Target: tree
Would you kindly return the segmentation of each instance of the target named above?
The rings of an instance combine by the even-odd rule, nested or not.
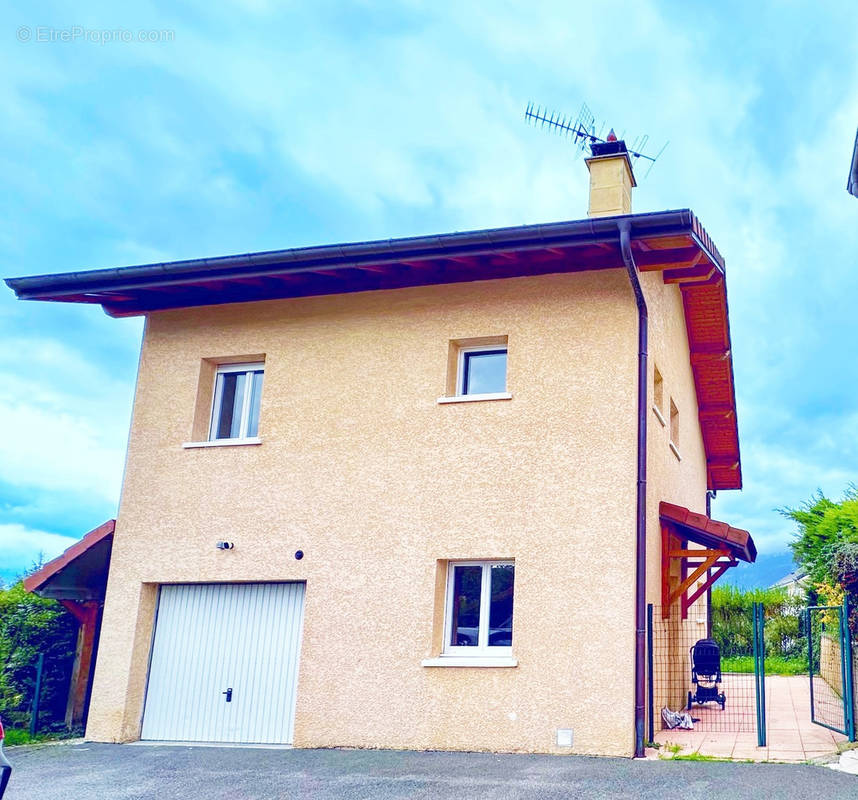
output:
[[[40,725],[62,721],[64,717],[77,634],[77,622],[57,601],[40,597],[23,589],[23,580],[5,588],[0,588],[0,716],[10,724],[22,726],[28,723],[35,685],[35,666],[40,652],[45,656],[42,683]]]
[[[858,487],[851,483],[840,502],[831,501],[820,490],[807,502],[795,509],[784,508],[780,512],[795,522],[799,528],[791,545],[795,561],[804,568],[823,602],[834,604],[841,602],[844,594],[848,595],[853,611],[852,622],[854,626],[858,620],[858,542]]]

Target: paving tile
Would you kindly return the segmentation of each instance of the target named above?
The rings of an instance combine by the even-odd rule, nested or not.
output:
[[[821,757],[835,754],[837,752],[835,748],[821,749],[810,749],[806,748],[804,752],[808,759],[819,758]]]
[[[799,730],[800,737],[803,743],[816,742],[824,743],[833,745],[835,742],[835,738],[830,733],[823,731],[811,731]]]
[[[770,747],[768,749],[768,760],[773,761],[778,761],[798,763],[805,762],[807,758],[803,750],[787,750]]]
[[[769,731],[767,735],[767,746],[781,749],[792,750],[804,750],[804,744],[802,740],[796,732]]]
[[[768,748],[765,747],[761,748],[745,748],[735,747],[731,757],[734,760],[749,760],[762,762],[768,760]]]

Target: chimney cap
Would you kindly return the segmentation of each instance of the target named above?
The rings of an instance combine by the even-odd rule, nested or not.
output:
[[[617,140],[615,134],[613,140],[610,133],[606,142],[593,142],[590,146],[591,152],[594,157],[613,155],[624,153],[629,153],[624,140]]]

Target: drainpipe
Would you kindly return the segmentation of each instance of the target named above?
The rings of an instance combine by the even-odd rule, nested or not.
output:
[[[711,585],[706,594],[707,600],[706,604],[707,618],[707,638],[712,638],[712,604]],[[707,490],[706,495],[706,516],[711,518],[711,503],[717,494],[716,490]],[[711,578],[711,569],[707,571],[707,579]]]
[[[627,218],[618,222],[621,253],[635,297],[638,314],[638,347],[637,454],[636,515],[635,634],[635,758],[644,757],[646,675],[646,491],[648,364],[647,360],[648,312],[631,248],[631,223]]]

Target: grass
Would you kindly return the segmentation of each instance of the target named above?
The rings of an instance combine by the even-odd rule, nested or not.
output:
[[[673,760],[699,762],[720,762],[743,763],[757,763],[750,759],[732,759],[718,756],[706,755],[696,752],[681,754],[682,745],[666,742],[664,746],[666,751],[671,755],[659,754],[659,758],[663,760]]]
[[[71,731],[65,730],[57,732],[52,732],[38,733],[34,736],[30,736],[28,729],[6,728],[5,733],[5,746],[15,746],[41,743],[60,740],[77,737],[81,735],[80,729],[75,729]]]
[[[807,674],[807,658],[787,658],[780,656],[768,656],[765,660],[765,669],[766,675],[798,675]],[[754,673],[754,661],[753,656],[726,656],[721,659],[722,672],[747,673]]]

